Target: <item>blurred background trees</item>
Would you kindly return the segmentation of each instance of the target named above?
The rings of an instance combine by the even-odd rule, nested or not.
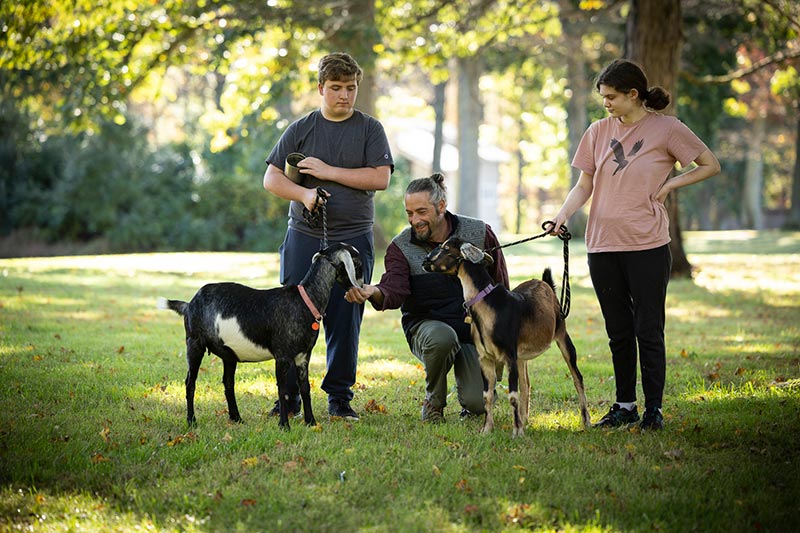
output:
[[[800,228],[800,168],[797,163],[800,92],[798,72],[800,7],[790,0],[659,0],[654,2],[594,0],[445,2],[429,0],[242,0],[235,2],[184,0],[160,3],[125,0],[50,2],[34,0],[0,3],[0,233],[6,254],[24,254],[31,243],[70,244],[74,251],[223,250],[275,251],[283,238],[287,205],[261,188],[265,158],[284,127],[317,105],[315,64],[324,52],[346,49],[367,71],[356,106],[385,123],[398,164],[389,190],[378,194],[376,237],[384,241],[405,225],[401,194],[408,180],[441,168],[448,178],[452,207],[463,213],[484,216],[488,208],[499,231],[531,234],[554,213],[576,176],[568,165],[575,146],[589,122],[605,115],[594,89],[594,77],[609,59],[626,55],[642,62],[654,83],[672,89],[677,104],[670,109],[700,135],[722,160],[722,175],[681,192],[674,214],[682,229]],[[642,5],[678,10],[669,24],[657,16],[644,23]],[[411,130],[415,137],[424,154],[412,153],[400,139]],[[572,233],[582,233],[583,212],[570,221]],[[665,29],[672,30],[674,44],[656,36]]]

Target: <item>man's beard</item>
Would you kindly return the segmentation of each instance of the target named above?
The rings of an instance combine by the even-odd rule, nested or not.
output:
[[[414,234],[416,239],[423,241],[427,241],[431,239],[432,231],[429,224],[427,223],[420,228],[414,227],[412,225],[412,230]]]

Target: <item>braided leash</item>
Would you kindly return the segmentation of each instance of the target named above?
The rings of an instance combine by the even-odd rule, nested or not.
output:
[[[321,187],[317,187],[317,197],[314,210],[310,211],[305,207],[303,211],[303,216],[306,222],[311,228],[315,228],[319,227],[321,217],[323,235],[320,250],[326,249],[328,245],[327,228],[327,214],[326,207],[327,197],[324,191]]]
[[[563,225],[557,235],[563,242],[564,273],[562,279],[561,302],[561,312],[562,318],[566,319],[570,310],[571,292],[569,282],[569,250],[568,243],[571,237],[567,227]],[[488,253],[500,249],[545,237],[551,233],[547,226],[554,224],[552,221],[544,221],[542,225],[543,232],[534,236],[502,245],[497,245],[484,251]]]

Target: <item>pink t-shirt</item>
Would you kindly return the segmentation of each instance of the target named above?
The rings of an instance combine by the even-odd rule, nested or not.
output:
[[[612,116],[593,123],[584,134],[573,159],[572,166],[594,177],[591,206],[586,229],[586,244],[588,252],[634,251],[651,249],[670,243],[668,214],[664,204],[655,200],[654,196],[669,176],[677,161],[685,168],[708,148],[686,125],[675,117],[649,112],[647,116],[628,126]]]

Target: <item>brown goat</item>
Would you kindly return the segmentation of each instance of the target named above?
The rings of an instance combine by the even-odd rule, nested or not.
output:
[[[533,279],[524,282],[510,291],[501,286],[495,286],[483,263],[492,260],[490,256],[475,246],[455,237],[449,239],[428,254],[424,267],[428,271],[458,276],[462,285],[467,321],[471,321],[471,334],[478,352],[484,380],[484,400],[486,415],[482,433],[492,432],[494,424],[492,412],[497,375],[502,376],[503,365],[509,369],[509,397],[513,410],[514,421],[513,436],[522,436],[528,418],[530,386],[526,362],[540,355],[556,342],[570,371],[578,396],[583,427],[590,428],[590,422],[582,375],[576,366],[577,355],[562,315],[549,268],[544,271],[543,280]]]

